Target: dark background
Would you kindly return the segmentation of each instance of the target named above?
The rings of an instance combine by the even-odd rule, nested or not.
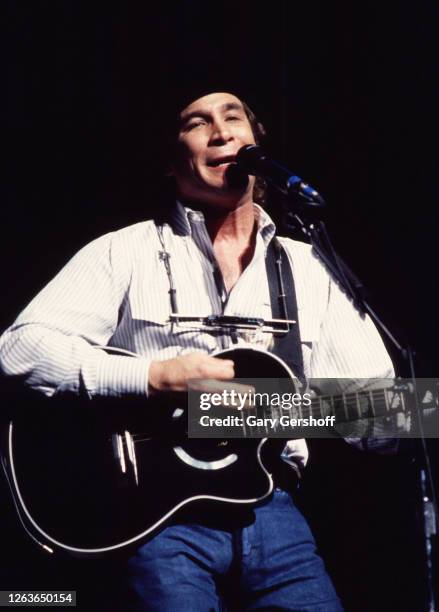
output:
[[[337,248],[371,292],[374,307],[403,342],[407,338],[418,354],[418,376],[438,376],[435,356],[437,331],[436,206],[438,195],[434,115],[437,108],[437,8],[432,1],[419,0],[415,3],[294,2],[275,0],[264,5],[249,1],[212,3],[183,1],[159,7],[140,2],[113,5],[41,0],[37,2],[6,2],[5,90],[6,106],[4,117],[7,151],[1,254],[3,285],[1,327],[6,327],[29,300],[83,244],[105,232],[149,217],[158,201],[161,106],[183,80],[200,79],[200,75],[237,76],[270,133],[271,153],[318,189],[328,201],[327,226]],[[408,458],[365,458],[346,446],[320,444],[315,450],[302,497],[339,590],[351,610],[385,609],[391,605],[400,610],[422,610],[422,557],[417,522],[415,470]],[[7,578],[26,589],[39,561],[16,527],[9,502],[5,500],[3,523],[9,532]],[[401,373],[405,369],[396,352],[389,347]],[[435,444],[430,444],[436,465]]]

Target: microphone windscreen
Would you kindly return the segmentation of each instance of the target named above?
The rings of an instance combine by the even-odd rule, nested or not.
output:
[[[241,147],[237,154],[236,159],[236,163],[244,169],[250,172],[256,170],[265,161],[266,157],[264,152],[262,148],[258,145],[246,145]]]

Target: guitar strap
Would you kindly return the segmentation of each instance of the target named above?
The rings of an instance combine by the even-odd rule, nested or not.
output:
[[[289,326],[289,331],[281,336],[274,336],[274,342],[271,352],[285,361],[298,379],[304,384],[305,380],[298,316],[297,301],[293,276],[288,256],[277,237],[273,237],[269,244],[266,256],[266,267],[270,293],[270,298],[273,318],[294,320],[297,322]]]

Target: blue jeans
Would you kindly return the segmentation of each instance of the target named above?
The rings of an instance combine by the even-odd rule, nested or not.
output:
[[[198,524],[172,524],[139,549],[129,561],[128,579],[132,600],[126,600],[127,610],[206,612],[224,610],[287,610],[299,612],[340,612],[342,607],[320,557],[316,553],[314,539],[305,520],[292,501],[289,494],[277,489],[270,501],[254,510],[255,520],[249,526],[238,529],[218,529]]]

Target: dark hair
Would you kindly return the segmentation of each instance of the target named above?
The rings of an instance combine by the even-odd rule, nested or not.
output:
[[[247,103],[241,100],[244,110],[249,121],[256,144],[263,144],[266,137],[266,132],[262,123],[258,120],[256,116],[247,104]],[[257,176],[256,179],[253,193],[253,197],[256,202],[262,205],[265,203],[267,185],[265,180]]]

